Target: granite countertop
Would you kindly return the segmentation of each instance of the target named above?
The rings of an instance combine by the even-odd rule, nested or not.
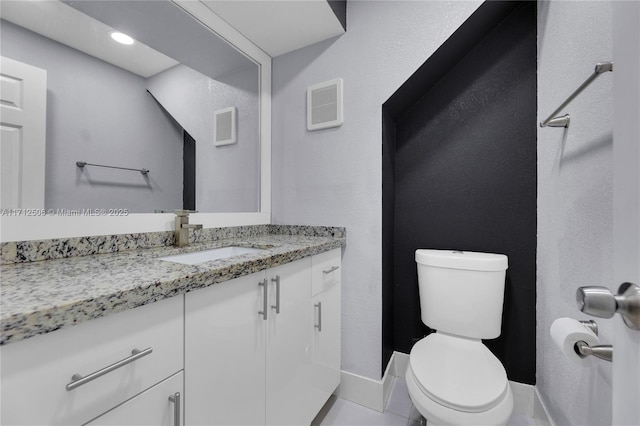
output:
[[[0,266],[2,281],[0,292],[0,321],[1,327],[0,346],[81,322],[150,303],[300,259],[346,245],[344,237],[295,235],[257,235],[244,237],[220,239],[214,241],[194,244],[186,248],[163,247],[131,250],[110,253],[5,265]],[[157,257],[227,246],[239,246],[263,248],[263,252],[242,255],[191,265],[159,260]]]

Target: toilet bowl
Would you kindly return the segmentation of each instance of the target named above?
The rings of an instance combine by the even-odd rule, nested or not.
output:
[[[497,358],[478,340],[465,339],[440,333],[433,333],[416,343],[412,349],[406,375],[406,381],[411,399],[417,410],[427,419],[429,424],[446,425],[505,425],[513,411],[513,395],[503,367]]]
[[[513,396],[503,365],[480,340],[498,337],[500,332],[505,274],[508,259],[503,255],[455,251],[417,250],[417,258],[422,321],[436,331],[417,342],[411,350],[406,379],[410,397],[416,408],[427,420],[428,424],[451,425],[505,425],[513,410]]]

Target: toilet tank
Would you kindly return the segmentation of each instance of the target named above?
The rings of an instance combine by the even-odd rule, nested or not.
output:
[[[414,255],[417,265],[422,322],[431,328],[439,331],[466,337],[482,339],[491,339],[500,336],[504,295],[505,277],[508,261],[507,256],[500,254],[445,250],[418,249]]]

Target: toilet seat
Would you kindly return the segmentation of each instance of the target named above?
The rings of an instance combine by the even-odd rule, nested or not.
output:
[[[473,426],[503,426],[507,424],[513,410],[514,401],[512,392],[510,386],[507,386],[507,392],[504,398],[494,407],[486,411],[473,413],[452,409],[436,402],[430,398],[419,389],[415,377],[411,368],[407,368],[406,375],[406,381],[410,399],[419,413],[426,418],[430,426],[442,425]]]
[[[421,392],[437,403],[457,411],[472,413],[484,412],[495,407],[504,400],[509,390],[508,380],[504,368],[498,359],[479,340],[459,337],[439,332],[433,333],[416,343],[410,353],[409,367],[415,383]]]

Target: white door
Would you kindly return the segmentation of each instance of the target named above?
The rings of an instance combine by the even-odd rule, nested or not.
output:
[[[627,281],[640,285],[640,2],[613,2],[614,52],[614,158],[614,285],[612,290],[617,291],[618,284]],[[616,319],[613,340],[614,353],[613,370],[613,417],[612,421],[614,425],[640,425],[640,331],[630,329],[624,325],[621,319]]]
[[[47,75],[45,70],[4,57],[0,58],[0,208],[5,209],[28,208],[33,209],[44,208],[46,116],[46,99]]]

